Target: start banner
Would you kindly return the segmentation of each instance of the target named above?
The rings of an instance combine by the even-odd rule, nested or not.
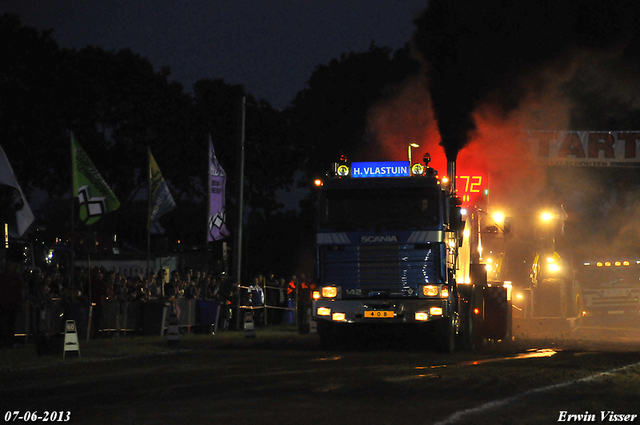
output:
[[[638,166],[640,162],[640,131],[528,131],[527,135],[531,149],[531,154],[539,161],[547,165],[578,166]]]

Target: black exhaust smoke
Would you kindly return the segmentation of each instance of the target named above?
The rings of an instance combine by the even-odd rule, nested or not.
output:
[[[448,161],[455,161],[459,151],[469,143],[476,129],[474,114],[488,108],[492,113],[504,119],[521,104],[527,95],[541,93],[576,69],[576,62],[594,53],[599,54],[618,49],[622,52],[631,38],[638,44],[638,24],[640,16],[640,2],[620,0],[479,0],[430,0],[427,9],[414,21],[417,27],[412,40],[414,48],[425,63],[428,87],[443,147]],[[637,47],[631,53],[638,61]]]

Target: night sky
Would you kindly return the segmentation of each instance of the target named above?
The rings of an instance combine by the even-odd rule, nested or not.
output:
[[[192,84],[202,78],[221,79],[230,84],[242,84],[249,94],[268,101],[277,108],[285,108],[303,88],[317,65],[326,64],[345,53],[366,51],[372,42],[395,49],[403,47],[415,30],[413,20],[427,4],[426,0],[213,0],[206,1],[136,0],[82,1],[74,0],[1,0],[0,11],[18,14],[23,24],[40,30],[53,29],[53,38],[64,48],[80,48],[91,45],[114,51],[127,48],[148,59],[157,71],[165,65],[171,68],[173,80],[182,83],[186,91],[191,91]]]

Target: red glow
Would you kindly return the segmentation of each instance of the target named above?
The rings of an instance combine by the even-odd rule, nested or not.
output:
[[[530,96],[521,103],[519,108],[507,114],[490,106],[484,106],[473,114],[477,130],[471,135],[469,144],[458,153],[456,168],[456,184],[459,196],[477,194],[475,200],[470,196],[469,203],[479,202],[507,208],[529,208],[544,186],[544,169],[531,159],[529,143],[525,132],[534,129],[566,129],[568,105],[555,93],[556,84],[550,83],[542,90],[536,89],[536,96]],[[378,141],[378,146],[367,146],[366,151],[359,153],[376,160],[387,160],[406,161],[409,143],[414,142],[421,146],[411,151],[415,163],[426,152],[430,152],[432,159],[431,166],[439,171],[440,176],[445,175],[447,170],[444,149],[439,144],[441,139],[430,103],[430,97],[422,81],[416,78],[398,89],[395,97],[370,109],[368,123],[372,138]],[[472,185],[472,178],[483,178],[480,184]],[[462,184],[466,191],[479,188],[479,192],[463,192]],[[484,196],[484,189],[489,189],[489,197]],[[549,75],[547,81],[552,81],[555,76]]]
[[[430,166],[439,171],[440,176],[446,173],[446,161],[443,148],[439,145],[440,137],[430,104],[430,99],[422,81],[417,79],[408,82],[399,90],[396,97],[384,103],[378,104],[370,110],[368,118],[368,126],[375,139],[379,141],[379,145],[372,149],[368,146],[365,152],[359,153],[367,156],[376,155],[369,159],[396,161],[408,161],[408,145],[413,142],[418,144],[419,148],[412,148],[412,156],[413,162],[422,162],[423,155],[428,152],[432,158]]]

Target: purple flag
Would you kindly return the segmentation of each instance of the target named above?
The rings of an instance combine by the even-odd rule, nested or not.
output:
[[[225,224],[226,215],[225,204],[225,194],[226,174],[219,163],[215,154],[212,142],[210,137],[209,156],[209,207],[208,222],[209,230],[208,241],[213,241],[223,239],[230,236]]]

